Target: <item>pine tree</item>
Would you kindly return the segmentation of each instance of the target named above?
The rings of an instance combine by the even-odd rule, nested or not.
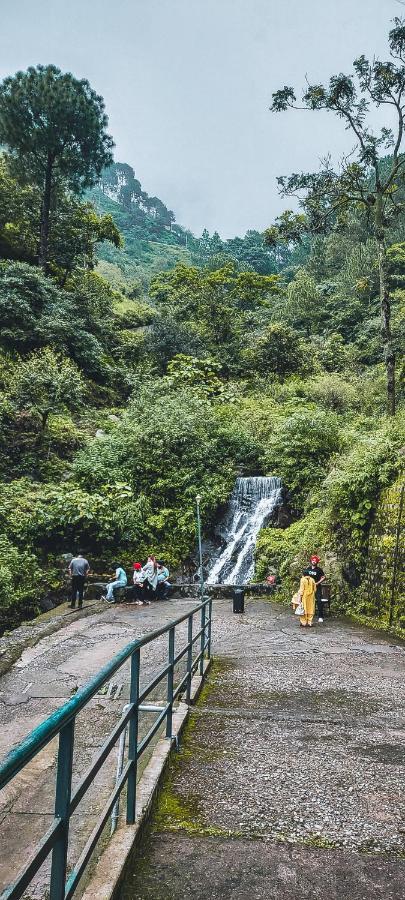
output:
[[[103,168],[112,162],[113,139],[105,131],[108,122],[102,97],[98,96],[85,79],[76,80],[71,73],[63,73],[53,65],[43,66],[39,65],[5,79],[0,86],[0,144],[5,145],[15,174],[23,181],[33,183],[41,187],[42,203],[39,237],[38,262],[43,269],[47,269],[50,222],[50,213],[56,179],[62,179],[66,187],[76,193],[93,184]]]

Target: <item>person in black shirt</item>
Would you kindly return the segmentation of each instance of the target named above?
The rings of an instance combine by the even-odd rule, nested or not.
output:
[[[322,591],[321,585],[326,577],[324,571],[319,567],[320,558],[316,555],[312,555],[310,559],[310,565],[303,571],[303,575],[310,576],[315,580],[316,586],[316,597],[318,613],[318,622],[323,624],[323,614]]]

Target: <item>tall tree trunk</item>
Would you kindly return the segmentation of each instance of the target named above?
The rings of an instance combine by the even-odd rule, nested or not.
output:
[[[39,266],[46,272],[48,260],[49,227],[52,185],[52,180],[53,160],[50,153],[48,156],[44,185],[44,190],[41,211],[40,234],[40,239],[38,259]]]
[[[376,238],[378,250],[380,289],[381,334],[386,371],[387,395],[387,411],[389,415],[394,416],[396,411],[395,377],[395,353],[392,339],[391,324],[391,305],[389,281],[387,252],[383,222],[382,203],[382,198],[377,198],[376,219]]]

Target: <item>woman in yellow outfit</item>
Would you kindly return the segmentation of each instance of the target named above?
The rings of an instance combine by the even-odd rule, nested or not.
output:
[[[302,576],[300,583],[299,593],[304,610],[304,615],[300,616],[300,622],[301,626],[305,627],[307,626],[312,627],[312,622],[315,610],[315,602],[316,584],[314,579],[309,576]]]

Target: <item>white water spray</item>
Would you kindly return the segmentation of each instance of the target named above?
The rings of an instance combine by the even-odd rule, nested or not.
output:
[[[281,479],[274,477],[248,477],[237,479],[229,504],[229,508],[220,531],[226,543],[212,567],[207,578],[207,584],[247,584],[254,574],[254,549],[259,532],[267,523],[277,507],[281,504],[282,492]]]

